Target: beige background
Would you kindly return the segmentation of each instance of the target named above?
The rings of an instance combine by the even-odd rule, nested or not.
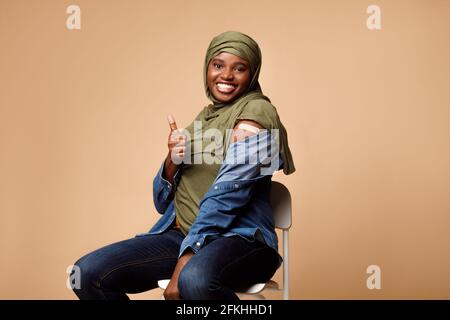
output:
[[[289,177],[279,173],[273,178],[285,183],[293,193],[294,223],[291,234],[291,296],[295,299],[337,299],[450,298],[450,144],[449,36],[450,1],[282,1],[230,0],[225,3],[202,0],[185,1],[35,0],[0,0],[0,299],[74,299],[74,294],[65,287],[66,268],[82,255],[96,248],[146,231],[158,218],[152,202],[152,179],[166,153],[167,113],[173,113],[180,127],[187,125],[206,103],[201,74],[205,51],[212,36],[229,29],[245,32],[257,39],[263,51],[261,82],[264,92],[271,97],[288,132],[297,172]],[[382,12],[382,30],[370,32],[366,27],[366,7],[371,4],[380,5]],[[75,3],[82,9],[82,30],[66,30],[66,7]],[[382,290],[368,290],[366,268],[372,264],[380,265],[382,273]],[[160,292],[156,290],[132,297],[138,299],[157,298]]]

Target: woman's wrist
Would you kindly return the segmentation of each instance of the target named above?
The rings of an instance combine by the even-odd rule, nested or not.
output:
[[[174,176],[177,171],[179,167],[179,165],[174,164],[171,159],[171,153],[169,152],[165,160],[163,174],[163,178],[170,182],[172,185],[174,181]]]

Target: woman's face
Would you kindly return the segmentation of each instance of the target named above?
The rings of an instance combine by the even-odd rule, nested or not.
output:
[[[226,52],[222,52],[213,58],[209,64],[207,74],[207,83],[210,91],[217,100],[223,103],[228,103],[239,97],[244,92],[245,92],[250,82],[250,67],[247,61],[235,55]]]

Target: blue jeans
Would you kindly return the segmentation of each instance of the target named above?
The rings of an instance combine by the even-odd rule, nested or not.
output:
[[[84,256],[75,263],[80,269],[80,289],[73,289],[79,299],[128,299],[127,293],[137,293],[146,291],[157,287],[157,281],[163,279],[170,279],[178,259],[179,249],[184,236],[178,229],[169,229],[162,234],[137,237],[115,243],[96,250]],[[182,299],[192,299],[237,300],[238,296],[233,291],[237,289],[256,283],[269,281],[281,263],[281,257],[274,249],[258,241],[249,241],[239,236],[208,238],[207,244],[198,252],[194,255],[180,273],[178,285]]]

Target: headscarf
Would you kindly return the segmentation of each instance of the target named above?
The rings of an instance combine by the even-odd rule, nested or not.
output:
[[[207,123],[224,112],[228,113],[219,123],[215,123],[219,130],[226,129],[232,129],[239,120],[246,117],[259,123],[267,129],[279,129],[280,155],[283,161],[283,172],[288,175],[294,172],[295,168],[290,150],[288,144],[287,132],[284,126],[281,122],[275,107],[270,103],[270,99],[263,94],[258,80],[262,63],[262,56],[261,51],[257,43],[249,36],[240,32],[234,31],[227,31],[213,38],[207,50],[203,71],[204,83],[206,95],[213,103],[203,109],[196,119]],[[247,89],[242,95],[230,103],[225,104],[217,100],[210,92],[207,81],[207,75],[208,67],[212,59],[222,52],[225,52],[236,55],[249,62],[251,74],[251,80]],[[223,134],[224,139],[223,144],[225,146],[223,156],[225,156],[229,143],[229,137]]]
[[[211,42],[206,54],[203,74],[205,90],[207,97],[217,106],[223,106],[223,103],[219,102],[210,92],[207,82],[207,73],[209,64],[214,57],[223,52],[226,52],[240,57],[249,62],[250,66],[251,76],[252,77],[248,87],[244,94],[251,91],[262,93],[260,85],[258,81],[262,62],[262,57],[260,49],[257,43],[250,37],[242,33],[233,31],[228,31],[216,36]]]

